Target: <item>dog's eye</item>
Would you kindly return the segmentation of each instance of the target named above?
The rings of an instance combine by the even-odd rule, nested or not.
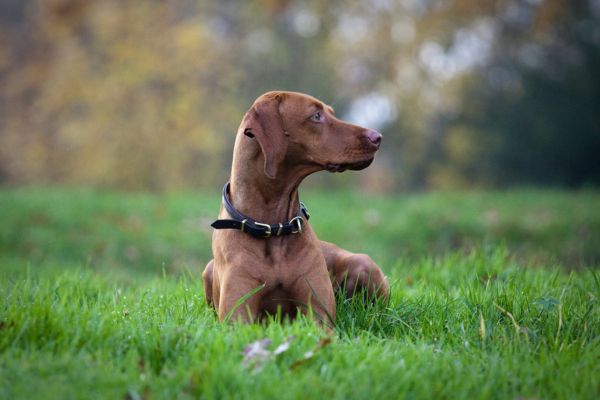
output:
[[[318,111],[312,115],[311,119],[316,122],[323,122],[324,118],[324,117],[321,111]]]

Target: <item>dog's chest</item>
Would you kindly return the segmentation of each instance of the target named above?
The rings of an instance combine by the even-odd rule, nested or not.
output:
[[[229,275],[246,275],[261,283],[265,283],[267,287],[272,288],[282,285],[285,290],[302,276],[307,274],[316,269],[327,269],[325,259],[318,242],[312,231],[308,228],[300,235],[292,235],[281,238],[256,239],[237,231],[219,231],[217,235],[223,235],[222,240],[212,241],[218,245],[213,248],[215,255],[216,267],[224,273],[227,269]]]
[[[313,254],[291,253],[289,254],[283,254],[278,257],[266,257],[261,260],[260,265],[258,269],[261,275],[259,279],[267,284],[267,286],[282,286],[286,289],[290,285],[297,281],[300,277],[309,273],[312,268],[326,268],[324,260],[320,254]]]

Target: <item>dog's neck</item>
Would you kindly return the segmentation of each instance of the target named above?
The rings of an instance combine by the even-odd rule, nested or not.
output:
[[[274,224],[288,221],[295,216],[299,209],[299,199],[298,188],[302,180],[311,172],[302,167],[281,166],[278,170],[277,176],[273,179],[266,176],[264,169],[264,158],[259,146],[256,142],[240,134],[236,137],[230,182],[230,196],[233,206],[243,214],[256,220],[265,223]]]

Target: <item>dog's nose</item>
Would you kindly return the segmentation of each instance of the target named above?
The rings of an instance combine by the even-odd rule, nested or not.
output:
[[[374,130],[370,129],[369,129],[367,133],[367,136],[370,142],[371,142],[374,144],[379,145],[382,139],[382,134]]]

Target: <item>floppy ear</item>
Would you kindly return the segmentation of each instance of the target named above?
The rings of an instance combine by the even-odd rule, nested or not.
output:
[[[242,125],[243,133],[250,138],[254,138],[258,141],[264,157],[264,172],[266,176],[272,179],[276,177],[278,168],[285,157],[287,150],[287,140],[285,136],[283,122],[279,110],[279,106],[282,98],[282,94],[273,94],[275,95],[265,97],[256,102],[250,110],[246,113]]]

